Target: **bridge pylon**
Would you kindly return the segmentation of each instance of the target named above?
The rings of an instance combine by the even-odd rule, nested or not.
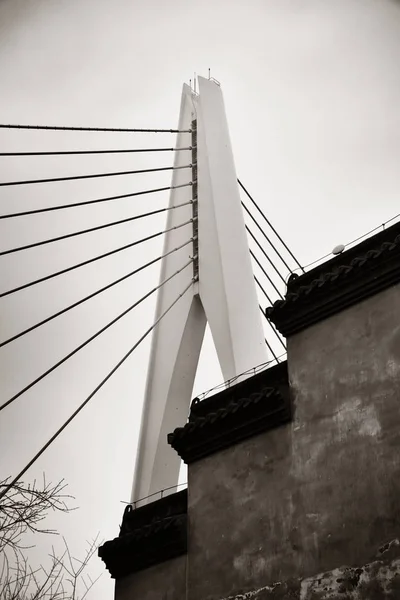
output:
[[[185,269],[159,290],[155,318],[159,318],[187,283],[193,280],[192,288],[159,323],[153,334],[132,494],[132,502],[179,483],[180,457],[167,443],[167,434],[187,420],[195,377],[206,325],[209,324],[224,379],[228,380],[268,360],[249,252],[228,125],[221,88],[215,81],[199,77],[199,93],[194,93],[188,85],[183,86],[177,142],[177,147],[192,146],[192,203],[179,210],[168,210],[167,232],[164,244],[164,254],[170,253],[162,261],[160,278],[161,282],[176,272],[182,263],[193,257],[193,270]],[[178,186],[187,182],[187,172],[183,169],[174,169],[169,206],[174,207],[187,201],[187,188]],[[173,229],[183,218],[193,220],[193,245],[181,247],[187,239],[187,233],[181,228]],[[176,152],[175,167],[183,166],[185,159],[182,152]]]

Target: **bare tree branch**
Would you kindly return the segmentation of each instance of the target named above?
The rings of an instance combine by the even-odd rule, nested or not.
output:
[[[31,546],[24,545],[24,538],[28,533],[54,535],[59,533],[42,525],[49,512],[69,512],[76,509],[68,504],[73,497],[65,493],[66,483],[62,480],[55,485],[48,482],[43,474],[43,482],[39,486],[35,480],[31,485],[18,482],[7,491],[0,501],[0,600],[83,600],[101,576],[94,579],[88,576],[89,585],[82,574],[100,544],[99,534],[92,542],[88,542],[88,547],[82,560],[72,556],[67,543],[63,537],[64,551],[58,555],[53,548],[49,558],[49,564],[46,569],[43,565],[33,570],[25,553]],[[8,486],[10,478],[0,481],[0,491]],[[79,589],[83,586],[83,595],[79,596]]]

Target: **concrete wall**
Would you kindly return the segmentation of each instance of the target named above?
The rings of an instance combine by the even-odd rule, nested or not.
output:
[[[185,555],[174,559],[167,561],[125,577],[121,578],[116,581],[115,592],[115,597],[119,600],[186,600],[186,568],[187,556]]]
[[[282,586],[284,581],[308,578],[344,565],[355,566],[372,564],[381,546],[400,536],[400,286],[395,286],[288,339],[289,375],[293,393],[294,419],[292,423],[260,435],[189,466],[189,521],[188,600],[211,600],[225,598],[244,598],[239,593],[260,590],[247,598],[290,598],[289,594],[274,597],[269,586]],[[400,596],[338,595],[340,582],[335,582],[336,590],[326,585],[325,596],[309,587],[310,592],[293,591],[292,598],[396,598]],[[396,563],[392,579],[399,578]]]

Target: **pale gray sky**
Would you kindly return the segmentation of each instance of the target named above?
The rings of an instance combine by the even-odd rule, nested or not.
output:
[[[211,73],[222,82],[238,174],[303,264],[330,251],[338,243],[347,242],[400,212],[398,197],[400,138],[400,5],[389,0],[213,0],[194,1],[129,0],[0,0],[0,122],[118,127],[174,127],[177,122],[182,83],[197,73]],[[31,479],[45,471],[48,479],[66,478],[81,510],[50,522],[67,536],[74,551],[81,552],[85,540],[100,531],[107,540],[117,534],[123,507],[119,500],[129,500],[150,341],[134,354],[28,474]],[[154,297],[0,415],[0,477],[16,473],[153,321]],[[1,403],[107,322],[158,281],[157,266],[0,351]],[[0,301],[0,340],[7,337],[158,255],[162,246],[161,239],[76,272]],[[1,291],[163,228],[164,216],[0,259]],[[0,222],[0,249],[90,226],[166,205],[168,196],[159,195],[60,213]],[[169,184],[168,175],[142,176],[0,189],[1,211],[96,198]],[[171,156],[118,156],[0,159],[0,180],[129,169],[170,164]],[[133,147],[170,144],[170,138],[121,135],[0,131],[0,147],[5,150]],[[220,381],[220,374],[210,338],[206,340],[195,394]],[[105,573],[90,598],[104,600],[112,596],[112,583]],[[39,548],[46,549],[50,540],[43,539]],[[103,568],[93,563],[92,573]]]

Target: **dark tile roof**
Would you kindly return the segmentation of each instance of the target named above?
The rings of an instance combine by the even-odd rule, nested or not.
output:
[[[287,363],[285,362],[257,374],[213,396],[202,401],[195,399],[192,404],[188,423],[183,427],[178,428],[172,433],[168,435],[168,442],[178,453],[187,464],[207,456],[290,420],[291,416],[291,411],[287,370]]]
[[[125,510],[119,536],[113,540],[105,542],[99,549],[99,554],[113,578],[119,578],[186,553],[187,549],[187,490],[183,490],[137,509],[127,506]]]
[[[273,306],[266,309],[266,316],[284,336],[290,336],[304,329],[393,285],[400,282],[400,222],[390,227],[301,276],[292,276],[289,280],[285,299],[276,301]]]

